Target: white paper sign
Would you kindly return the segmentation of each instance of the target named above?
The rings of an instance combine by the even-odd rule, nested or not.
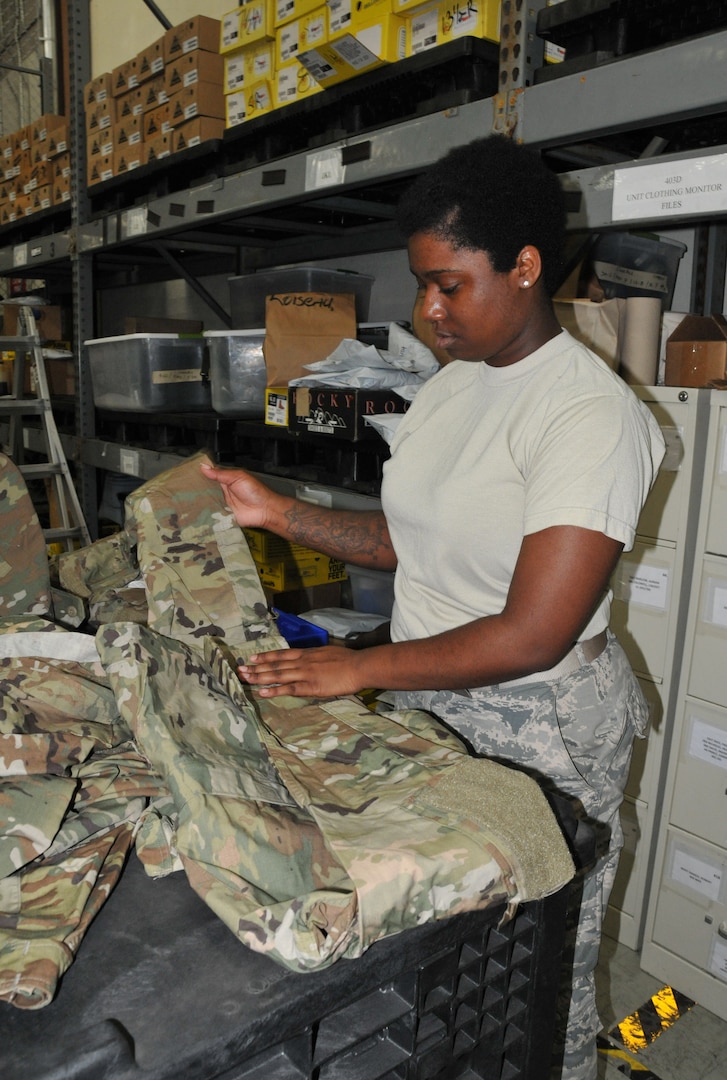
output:
[[[306,167],[305,184],[306,190],[313,190],[322,187],[340,184],[345,181],[345,167],[342,162],[342,155],[340,149],[333,149],[313,153],[308,155],[306,159]]]
[[[727,153],[714,156],[667,162],[657,162],[631,168],[615,170],[612,206],[613,221],[657,217],[668,217],[720,212],[727,209]]]
[[[689,746],[689,755],[705,762],[727,769],[727,733],[719,728],[693,717],[692,722]]]
[[[710,899],[715,901],[719,900],[722,878],[721,868],[699,858],[695,855],[684,850],[675,845],[673,852],[671,876],[676,883],[686,886]]]
[[[718,626],[727,627],[727,587],[715,586],[713,594],[712,607],[712,617],[710,621]]]
[[[628,578],[628,601],[638,603],[650,607],[666,610],[668,595],[669,571],[665,568],[649,566],[643,564],[629,569]]]
[[[721,979],[727,981],[727,943],[715,939],[710,957],[709,968],[710,972]]]

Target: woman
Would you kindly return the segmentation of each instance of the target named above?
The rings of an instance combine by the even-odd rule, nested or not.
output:
[[[609,578],[622,551],[633,544],[637,520],[663,455],[663,439],[650,413],[603,362],[559,328],[550,299],[559,279],[565,216],[559,182],[536,155],[503,137],[492,136],[453,150],[413,183],[398,209],[423,319],[432,324],[436,345],[454,359],[422,387],[394,436],[382,484],[382,512],[331,511],[272,492],[240,470],[205,470],[220,482],[240,524],[257,525],[346,561],[396,572],[391,644],[358,651],[332,647],[254,656],[240,674],[265,695],[334,696],[373,687],[398,691],[398,704],[428,708],[467,739],[474,751],[519,765],[577,802],[582,812],[610,832],[608,851],[584,880],[574,956],[570,1012],[561,1075],[569,1080],[595,1079],[597,1019],[593,981],[603,915],[622,842],[618,815],[634,734],[643,734],[647,714],[644,700],[620,647],[609,630]]]

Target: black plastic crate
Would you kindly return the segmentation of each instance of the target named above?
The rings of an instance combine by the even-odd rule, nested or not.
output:
[[[374,944],[359,960],[339,961],[326,970],[305,974],[289,972],[269,959],[244,947],[193,892],[182,874],[152,882],[133,854],[117,887],[84,938],[76,960],[62,980],[56,999],[44,1009],[31,1012],[0,1004],[2,1080],[268,1080],[519,1080],[540,1080],[548,1075],[568,890],[521,907],[513,919],[498,927],[504,909],[473,913],[418,928]]]

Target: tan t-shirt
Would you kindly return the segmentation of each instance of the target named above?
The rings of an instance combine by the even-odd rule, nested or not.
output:
[[[556,525],[572,525],[600,531],[632,548],[638,518],[664,453],[661,431],[648,409],[602,360],[564,331],[534,353],[508,368],[494,368],[483,362],[455,361],[433,376],[419,392],[396,432],[384,471],[382,501],[398,562],[391,633],[394,641],[430,636],[503,609],[523,536]],[[582,636],[584,640],[602,631],[608,623],[611,596],[606,594]]]

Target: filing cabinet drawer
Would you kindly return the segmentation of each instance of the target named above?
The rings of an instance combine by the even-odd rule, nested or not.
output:
[[[716,844],[727,847],[727,710],[687,698],[682,706],[681,737],[671,807],[670,820],[682,828]]]
[[[649,494],[639,519],[638,533],[648,537],[676,541],[679,537],[690,494],[692,454],[690,444],[690,405],[685,402],[644,400],[659,424],[666,446],[665,455],[653,487]]]
[[[653,941],[724,983],[724,1007],[727,1011],[727,852],[675,829],[669,829],[664,865],[657,902]]]

